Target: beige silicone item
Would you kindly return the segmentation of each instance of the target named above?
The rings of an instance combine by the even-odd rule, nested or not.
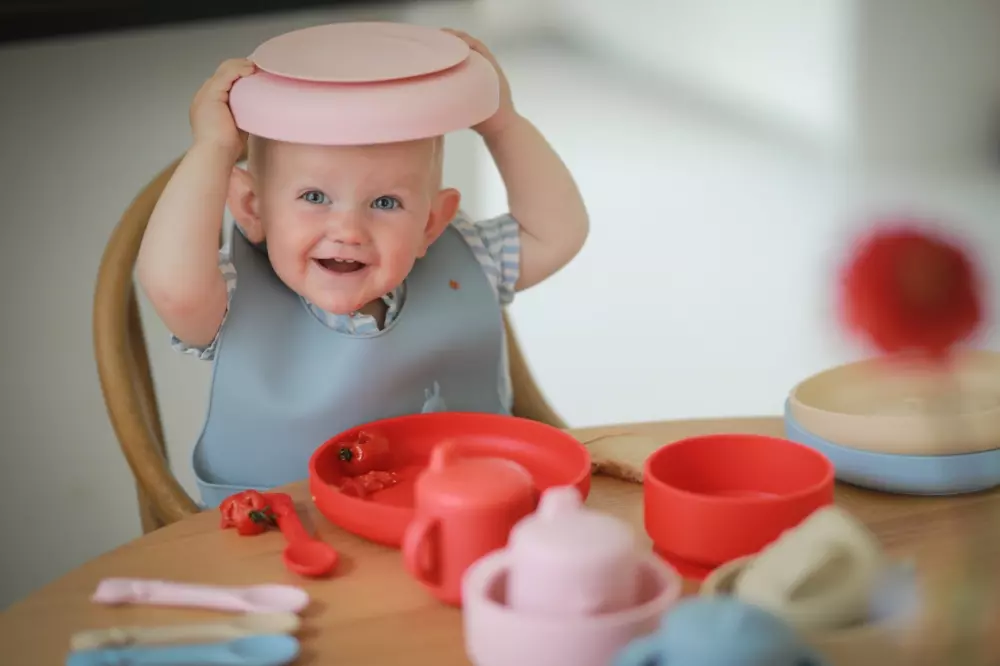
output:
[[[816,511],[796,527],[787,531],[768,547],[759,553],[736,583],[735,591],[737,598],[766,608],[798,628],[815,629],[830,629],[864,622],[868,616],[871,589],[885,563],[879,543],[866,527],[847,512],[833,505]]]
[[[249,614],[218,622],[195,624],[183,624],[152,627],[132,626],[78,632],[71,637],[71,649],[75,651],[132,645],[142,645],[226,641],[254,635],[271,634],[294,634],[300,627],[300,619],[295,613],[269,613]]]
[[[799,629],[803,640],[827,659],[830,666],[883,666],[906,663],[907,643],[901,637],[898,629],[883,623],[866,623],[843,628],[830,630]],[[705,579],[700,590],[701,596],[734,596],[736,584],[754,560],[754,555],[731,561],[715,570]]]
[[[914,362],[871,360],[839,366],[814,375],[794,387],[789,396],[788,404],[791,415],[807,431],[831,443],[846,447],[881,453],[909,455],[941,455],[970,453],[1000,448],[1000,354],[988,351],[966,351],[957,356],[953,364],[937,368]]]

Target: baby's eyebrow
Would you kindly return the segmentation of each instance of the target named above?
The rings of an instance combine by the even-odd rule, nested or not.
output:
[[[403,187],[414,190],[418,190],[423,186],[426,181],[426,174],[418,173],[413,173],[398,177],[396,180],[397,186]]]

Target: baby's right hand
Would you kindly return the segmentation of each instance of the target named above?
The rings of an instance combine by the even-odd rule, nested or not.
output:
[[[238,130],[229,106],[229,93],[233,85],[238,79],[251,74],[255,71],[255,65],[247,59],[231,59],[223,62],[212,77],[205,82],[194,97],[189,114],[195,143],[211,145],[233,151],[236,156],[241,152],[245,141],[245,133]]]

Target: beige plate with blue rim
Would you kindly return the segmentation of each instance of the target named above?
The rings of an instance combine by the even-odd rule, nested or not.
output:
[[[917,363],[876,359],[839,366],[819,373],[798,384],[789,394],[789,410],[800,426],[822,439],[840,446],[886,454],[917,455],[941,455],[973,453],[1000,448],[1000,354],[989,351],[968,351],[958,355],[950,371]]]

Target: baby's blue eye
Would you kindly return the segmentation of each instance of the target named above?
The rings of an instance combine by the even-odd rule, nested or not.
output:
[[[322,204],[329,203],[329,201],[325,194],[319,191],[314,190],[312,191],[308,191],[301,195],[301,198],[311,204]]]
[[[386,210],[391,210],[401,206],[401,204],[398,199],[390,196],[382,196],[372,201],[372,207],[377,209]]]

